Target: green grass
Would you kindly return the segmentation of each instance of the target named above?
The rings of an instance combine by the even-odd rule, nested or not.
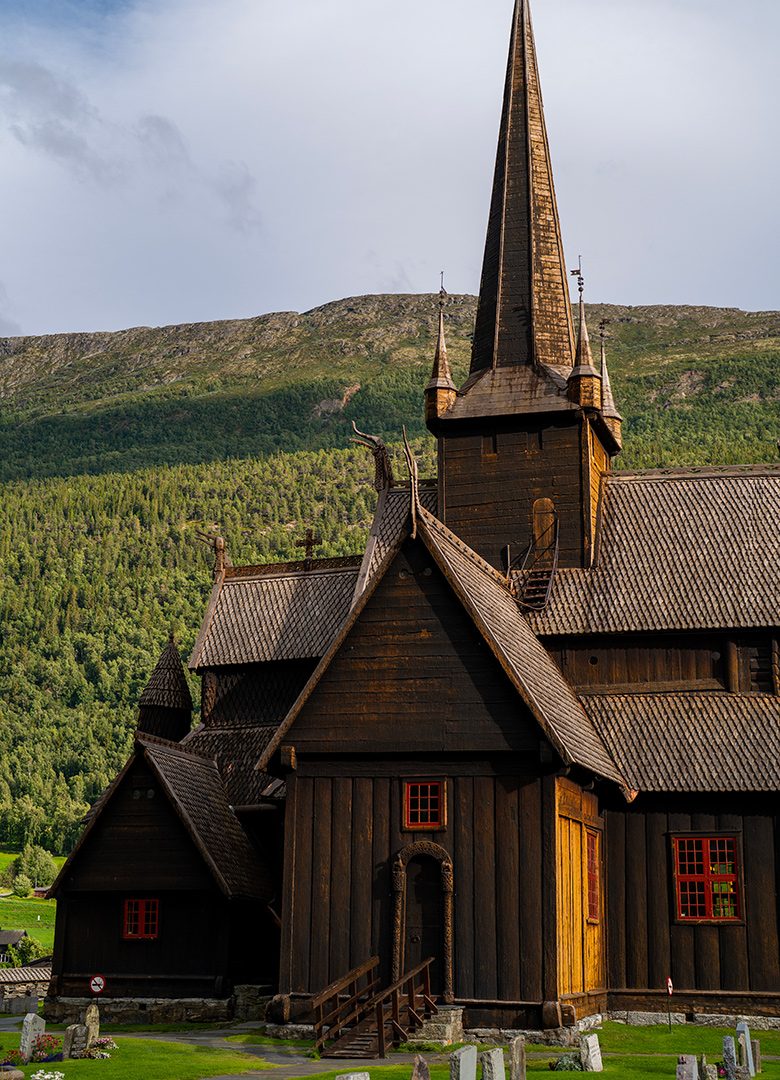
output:
[[[726,1028],[709,1028],[695,1025],[673,1026],[671,1036],[666,1025],[635,1027],[607,1021],[598,1032],[602,1051],[606,1053],[632,1053],[636,1054],[675,1053],[705,1054],[713,1061],[721,1056],[723,1035],[734,1035],[734,1031]],[[752,1031],[752,1037],[760,1040],[762,1055],[780,1056],[780,1032]]]
[[[303,1051],[311,1050],[315,1044],[313,1039],[274,1038],[266,1034],[263,1026],[246,1032],[227,1036],[227,1041],[247,1045],[257,1045],[284,1048],[294,1048]]]
[[[0,847],[0,878],[11,863],[17,858],[20,853],[19,848],[6,847]],[[58,871],[65,861],[65,856],[52,856]]]
[[[28,935],[37,939],[48,949],[53,948],[56,902],[37,899],[25,899],[0,897],[0,929],[25,929]]]
[[[67,1080],[193,1080],[199,1080],[220,1075],[250,1072],[273,1067],[257,1058],[235,1051],[227,1051],[172,1042],[131,1038],[122,1038],[119,1042],[119,1049],[112,1052],[111,1060],[80,1060],[55,1063],[32,1064],[23,1068],[26,1078],[39,1070],[63,1072]],[[19,1047],[19,1037],[3,1038],[0,1042],[0,1051]]]

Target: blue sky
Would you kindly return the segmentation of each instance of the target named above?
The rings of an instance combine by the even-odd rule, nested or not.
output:
[[[248,316],[271,310],[306,308],[359,292],[435,291],[442,266],[451,291],[477,290],[513,0],[137,0],[0,0],[0,199],[4,208],[0,257],[0,334],[96,329]],[[583,252],[590,299],[627,303],[692,303],[778,309],[775,265],[779,219],[776,60],[780,13],[776,0],[662,0],[534,0],[534,18],[566,249],[572,266]]]

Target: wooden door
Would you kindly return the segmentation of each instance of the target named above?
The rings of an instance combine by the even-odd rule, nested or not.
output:
[[[431,969],[431,980],[432,990],[437,993],[441,992],[443,923],[441,871],[438,862],[431,857],[417,856],[409,862],[406,869],[405,933],[404,970],[410,970],[429,957],[436,957],[436,962]]]

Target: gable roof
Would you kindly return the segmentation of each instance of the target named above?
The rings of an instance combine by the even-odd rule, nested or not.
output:
[[[271,876],[244,832],[229,803],[215,762],[183,749],[180,745],[145,735],[138,735],[133,753],[116,779],[103,795],[99,809],[91,817],[47,895],[55,896],[67,872],[138,757],[142,756],[156,777],[219,887],[227,896],[269,900],[275,891]]]
[[[355,588],[360,558],[314,561],[309,568],[302,563],[226,569],[215,585],[205,620],[190,660],[190,669],[198,669],[279,660],[317,658],[323,655],[349,610]]]
[[[780,464],[613,474],[605,478],[599,545],[595,567],[588,569],[558,569],[546,610],[528,615],[531,627],[540,635],[773,627],[780,625]]]
[[[780,697],[766,694],[739,694],[723,692],[690,692],[582,696],[583,705],[630,785],[645,792],[776,792],[780,789]]]
[[[601,777],[612,780],[624,787],[624,781],[573,691],[543,647],[534,636],[500,574],[471,550],[426,510],[417,504],[417,533],[519,694],[565,763],[581,765]],[[264,771],[335,657],[408,535],[408,512],[404,529],[345,622],[331,646],[261,757],[257,768]]]
[[[208,758],[215,762],[230,804],[235,807],[244,807],[258,804],[265,799],[263,792],[273,777],[256,771],[255,765],[274,735],[278,724],[267,725],[224,727],[201,726],[189,733],[182,745],[192,752]]]

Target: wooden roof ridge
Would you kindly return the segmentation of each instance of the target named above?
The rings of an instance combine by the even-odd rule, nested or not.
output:
[[[308,562],[304,560],[284,561],[228,567],[225,570],[225,582],[254,578],[305,574],[346,572],[360,565],[362,555],[313,558]]]
[[[542,99],[529,0],[516,0],[515,4],[497,154],[474,337],[471,371],[524,363],[540,370],[545,366],[571,369],[574,356],[574,332],[565,262]]]
[[[679,480],[714,479],[737,477],[745,478],[767,476],[775,477],[780,475],[780,462],[722,465],[674,466],[642,470],[626,470],[614,469],[607,477],[608,481],[624,483],[671,479]]]
[[[616,782],[627,796],[630,789],[610,753],[571,686],[534,633],[518,606],[506,579],[424,508],[418,508],[419,532],[437,564],[518,693],[565,764],[583,766],[602,778]],[[487,595],[482,594],[477,582],[473,588],[458,570],[457,558],[468,560],[488,587]],[[524,661],[529,671],[540,670],[541,678],[534,683],[523,670],[523,664],[518,661]],[[446,544],[455,550],[447,552]]]

